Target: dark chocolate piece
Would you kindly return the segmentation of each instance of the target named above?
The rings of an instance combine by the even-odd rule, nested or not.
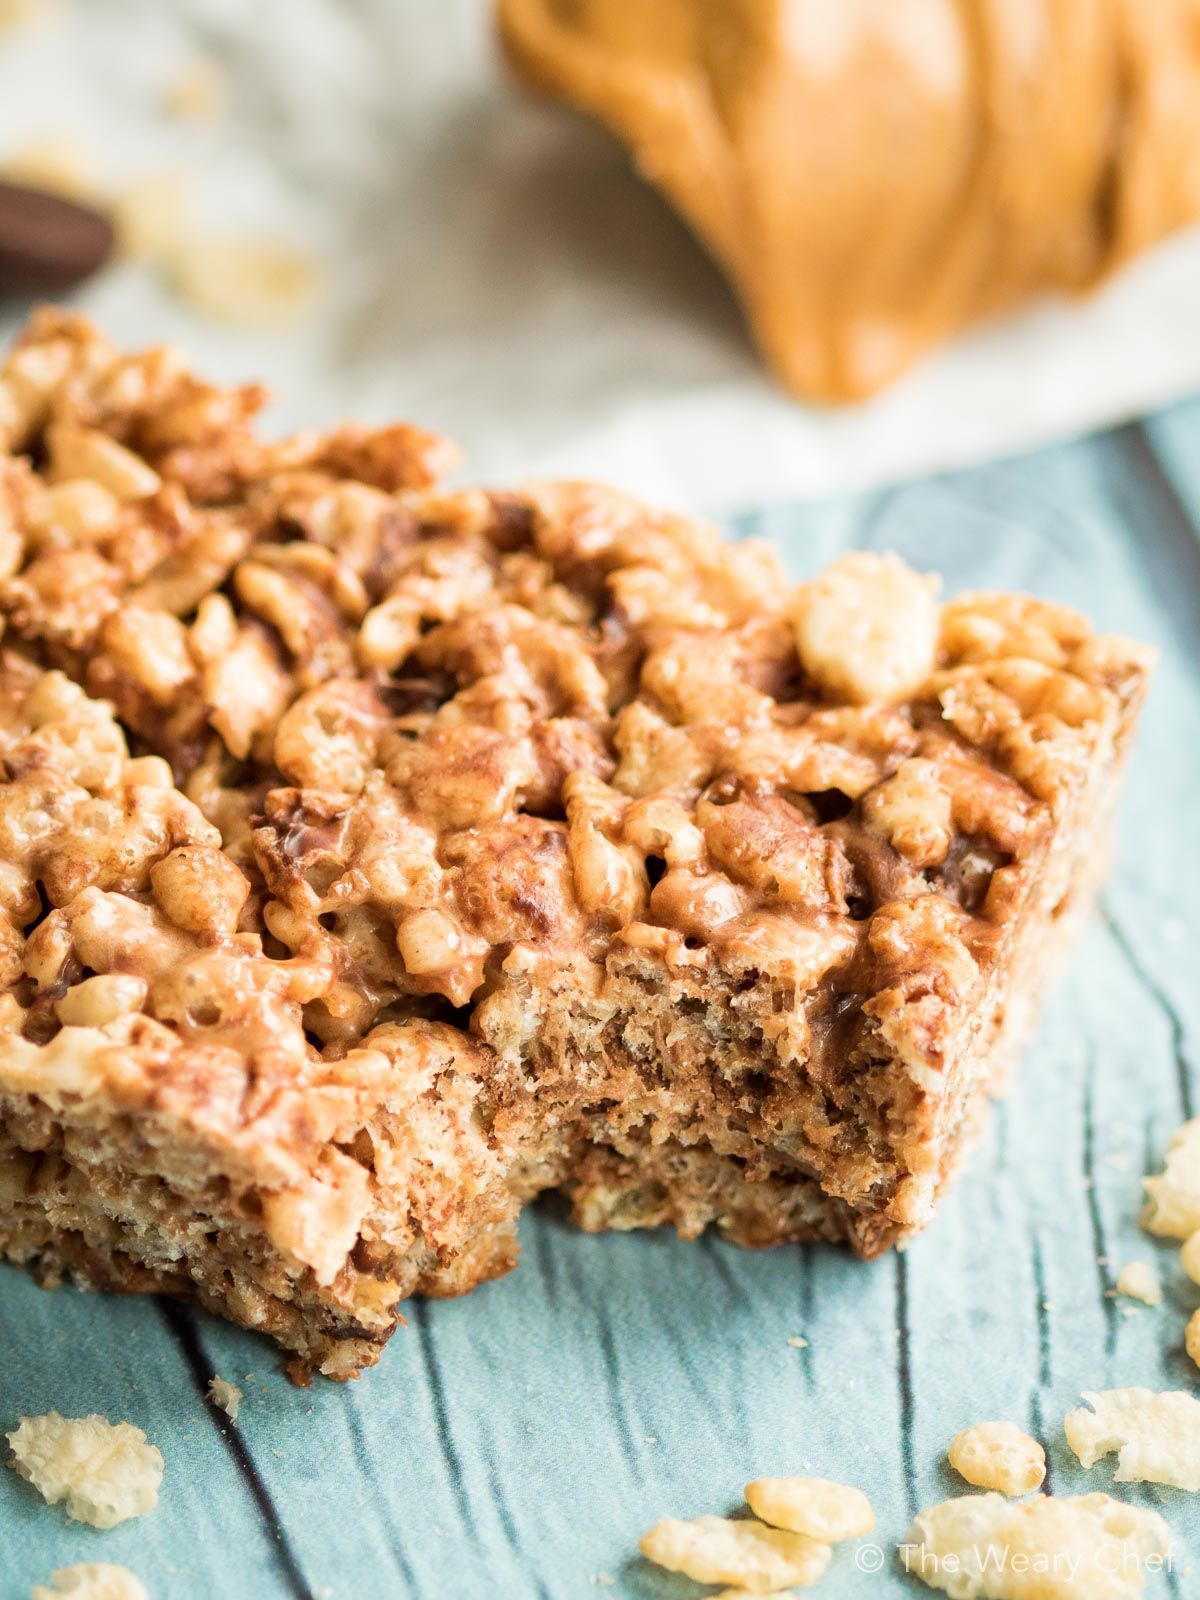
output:
[[[0,180],[0,295],[55,295],[77,286],[101,267],[112,253],[116,236],[111,221],[99,211],[45,190]]]

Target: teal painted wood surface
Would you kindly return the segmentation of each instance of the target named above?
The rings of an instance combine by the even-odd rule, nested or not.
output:
[[[852,545],[889,549],[945,574],[948,588],[1011,586],[1079,605],[1101,624],[1152,640],[1164,653],[1128,784],[1112,881],[1006,1101],[998,1107],[968,1171],[931,1229],[906,1252],[867,1266],[829,1248],[750,1254],[711,1238],[687,1245],[665,1234],[582,1237],[550,1202],[526,1214],[520,1269],[462,1301],[416,1304],[377,1368],[353,1385],[292,1388],[269,1345],[213,1320],[153,1302],[41,1292],[13,1268],[0,1269],[0,1427],[36,1411],[98,1412],[139,1422],[167,1457],[162,1500],[152,1516],[105,1534],[70,1524],[10,1472],[0,1472],[0,1600],[20,1600],[55,1567],[79,1560],[120,1560],[140,1574],[156,1599],[563,1600],[600,1595],[632,1600],[680,1600],[707,1592],[650,1568],[636,1556],[636,1537],[659,1515],[733,1511],[748,1476],[809,1470],[861,1484],[879,1514],[877,1545],[842,1550],[818,1593],[840,1600],[884,1600],[928,1592],[900,1572],[892,1552],[914,1509],[962,1489],[942,1462],[953,1432],[982,1417],[1014,1418],[1046,1440],[1054,1493],[1111,1487],[1111,1462],[1084,1474],[1064,1446],[1060,1421],[1082,1389],[1134,1384],[1200,1390],[1200,1377],[1183,1352],[1183,1324],[1200,1295],[1181,1275],[1175,1254],[1138,1231],[1140,1181],[1198,1095],[1200,895],[1200,401],[1115,434],[840,504],[744,515],[735,531],[772,537],[800,576]],[[1150,1595],[1192,1596],[1200,1581],[1200,1514],[1187,1495],[1125,1487],[1126,1498],[1161,1508],[1178,1537],[1177,1571],[1151,1580]],[[1119,1265],[1135,1256],[1156,1262],[1167,1290],[1160,1310],[1116,1302],[1110,1293]],[[236,1426],[202,1399],[211,1372],[241,1384],[246,1397]]]

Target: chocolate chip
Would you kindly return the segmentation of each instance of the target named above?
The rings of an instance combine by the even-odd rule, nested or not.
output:
[[[0,180],[0,295],[51,295],[70,289],[95,272],[110,256],[115,241],[112,223],[100,212],[46,191]]]

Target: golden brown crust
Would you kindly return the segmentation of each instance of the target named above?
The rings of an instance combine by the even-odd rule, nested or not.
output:
[[[512,1264],[515,1212],[539,1188],[565,1187],[587,1227],[668,1220],[690,1233],[713,1221],[747,1243],[830,1236],[871,1254],[926,1221],[1002,1061],[1019,1045],[1074,885],[1091,869],[1149,658],[1058,606],[974,595],[938,607],[934,585],[890,558],[858,554],[791,590],[766,552],[588,485],[440,495],[425,479],[438,445],[409,428],[261,445],[247,427],[251,392],[210,390],[163,353],[123,358],[77,321],[45,314],[0,373],[13,454],[2,459],[0,788],[0,1249],[95,1282],[188,1291],[340,1376],[375,1358],[407,1292],[457,1292]]]
[[[641,172],[667,194],[713,252],[737,288],[764,354],[786,384],[804,397],[840,401],[868,395],[893,379],[930,346],[961,326],[1045,290],[1083,290],[1200,213],[1200,187],[1194,154],[1200,139],[1200,0],[1036,0],[1020,5],[939,0],[860,0],[852,5],[795,5],[782,0],[661,0],[651,8],[616,0],[497,0],[502,34],[512,60],[535,85],[588,109],[628,144]]]

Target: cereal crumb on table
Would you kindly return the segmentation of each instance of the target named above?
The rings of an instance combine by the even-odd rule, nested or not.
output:
[[[178,251],[172,264],[172,277],[176,292],[198,309],[218,319],[237,324],[262,326],[284,322],[308,307],[318,295],[321,273],[314,258],[288,245],[274,241],[193,236],[187,249]]]
[[[24,146],[0,164],[0,173],[7,181],[45,190],[70,200],[88,201],[97,198],[98,190],[92,177],[87,152],[77,140],[63,134],[46,134]]]
[[[163,1472],[163,1456],[139,1428],[125,1422],[114,1424],[98,1414],[72,1420],[52,1411],[46,1415],[22,1418],[16,1430],[5,1435],[13,1451],[9,1464],[35,1487],[49,1505],[64,1501],[68,1517],[105,1530],[155,1508]]]
[[[947,1453],[950,1466],[971,1485],[1010,1496],[1028,1494],[1041,1486],[1046,1474],[1046,1460],[1043,1446],[1012,1422],[996,1421],[976,1424],[960,1432],[952,1441]]]
[[[1200,1117],[1181,1125],[1168,1143],[1164,1170],[1160,1175],[1145,1180],[1144,1185],[1149,1198],[1143,1215],[1143,1225],[1152,1234],[1186,1240],[1200,1229]]]
[[[180,120],[209,120],[218,116],[224,109],[227,97],[225,78],[214,62],[203,58],[198,58],[184,64],[167,84],[164,96],[165,107],[170,115]]]
[[[752,1512],[765,1523],[821,1541],[832,1543],[862,1537],[875,1527],[875,1516],[867,1496],[857,1488],[819,1478],[801,1477],[775,1477],[756,1480],[745,1485],[745,1498]]]
[[[165,170],[144,175],[130,184],[117,195],[111,206],[121,252],[127,257],[169,269],[179,252],[187,249],[187,186],[182,174]]]
[[[745,1600],[748,1591],[743,1588],[734,1587],[725,1589],[712,1596],[710,1600]],[[794,1600],[793,1590],[780,1591],[776,1590],[766,1593],[757,1591],[757,1600]]]
[[[704,1516],[688,1521],[668,1517],[655,1525],[639,1541],[639,1550],[649,1561],[702,1583],[727,1584],[761,1593],[815,1582],[826,1572],[832,1547],[791,1532],[767,1527],[756,1521]]]
[[[1172,1547],[1167,1525],[1156,1512],[1126,1505],[1102,1493],[1052,1498],[1042,1495],[1018,1503],[992,1493],[954,1498],[918,1513],[899,1551],[906,1571],[957,1600],[1133,1600],[1143,1592],[1145,1573],[1163,1568]]]
[[[1089,1469],[1108,1453],[1118,1453],[1115,1482],[1154,1482],[1190,1491],[1200,1490],[1200,1400],[1185,1391],[1154,1392],[1144,1388],[1133,1387],[1100,1392],[1085,1392],[1082,1397],[1087,1405],[1070,1411],[1063,1422],[1067,1440],[1083,1466]]]
[[[36,25],[53,10],[52,0],[0,0],[0,34],[17,31]]]
[[[232,1421],[237,1420],[243,1395],[241,1388],[214,1374],[209,1383],[208,1396],[213,1405],[225,1412]]]
[[[809,1347],[809,1342],[804,1336],[794,1335],[788,1337],[787,1342],[788,1346],[797,1349],[804,1349]]]
[[[51,1586],[39,1585],[34,1588],[30,1600],[63,1600],[66,1596],[73,1600],[148,1600],[147,1590],[138,1577],[123,1566],[106,1563],[84,1563],[54,1571],[51,1580]]]
[[[1159,1306],[1162,1301],[1162,1290],[1155,1269],[1146,1261],[1136,1260],[1123,1266],[1116,1280],[1115,1290],[1117,1294],[1138,1300],[1149,1306]]]
[[[1200,1366],[1200,1309],[1197,1309],[1191,1316],[1186,1327],[1185,1342],[1187,1353],[1194,1363]]]

